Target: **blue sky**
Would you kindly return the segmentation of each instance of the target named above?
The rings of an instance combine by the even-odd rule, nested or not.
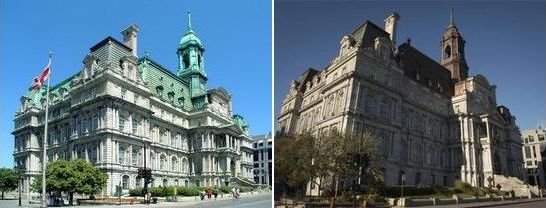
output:
[[[14,113],[20,106],[19,98],[24,94],[30,85],[33,77],[37,75],[47,63],[48,52],[53,51],[52,85],[82,69],[82,60],[92,46],[108,36],[121,40],[120,30],[133,23],[139,24],[141,30],[138,36],[138,52],[141,57],[146,49],[150,51],[150,57],[171,70],[175,70],[177,65],[176,48],[185,31],[187,23],[187,11],[192,10],[192,26],[205,46],[206,71],[209,77],[208,88],[223,86],[233,95],[233,111],[240,114],[249,122],[252,134],[263,134],[271,131],[271,2],[250,0],[242,1],[168,1],[164,0],[150,1],[110,1],[106,0],[92,1],[62,1],[58,0],[38,1],[19,0],[17,1],[1,1],[0,68],[0,167],[13,167],[13,138],[12,134]]]
[[[435,2],[431,1],[409,2],[384,1],[380,2],[332,1],[301,1],[295,2],[275,1],[275,37],[274,108],[276,117],[288,89],[290,80],[298,79],[302,72],[310,67],[321,70],[339,52],[339,42],[343,36],[351,32],[368,19],[382,28],[384,25],[383,19],[396,10],[401,17],[398,27],[398,45],[411,37],[411,44],[438,62],[440,55],[440,37],[449,23],[449,14],[452,7],[455,12],[455,22],[466,41],[465,51],[470,75],[483,74],[493,84],[497,86],[497,104],[508,106],[517,120],[517,125],[522,129],[536,128],[540,125],[545,126],[545,82],[546,78],[545,69],[545,26],[545,1],[522,2],[471,1],[454,2],[446,1]]]

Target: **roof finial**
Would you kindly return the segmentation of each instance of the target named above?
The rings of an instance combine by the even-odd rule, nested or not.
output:
[[[453,9],[454,8],[451,8],[450,17],[450,25],[454,25],[454,17],[453,12],[454,14]]]
[[[191,11],[189,11],[187,12],[188,18],[188,30],[191,30],[192,29],[191,22]]]

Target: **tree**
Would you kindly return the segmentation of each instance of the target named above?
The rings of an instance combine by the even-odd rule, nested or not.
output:
[[[1,198],[3,201],[4,197],[4,192],[12,191],[16,189],[18,185],[19,178],[19,174],[15,171],[12,169],[4,168],[0,168],[0,184]]]
[[[107,179],[107,175],[103,173],[89,163],[83,160],[74,160],[72,161],[58,160],[48,164],[46,170],[46,192],[65,192],[69,194],[69,204],[73,205],[73,194],[75,193],[92,195],[101,191],[106,184]],[[36,177],[32,185],[32,189],[39,192],[41,189],[41,177]]]

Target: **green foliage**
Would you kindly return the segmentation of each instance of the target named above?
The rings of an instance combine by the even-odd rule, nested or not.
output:
[[[191,187],[179,187],[178,191],[178,195],[187,196],[199,196],[200,192],[206,188],[203,187],[193,186]]]
[[[75,173],[75,180],[77,181],[76,185],[77,187],[75,193],[89,194],[88,195],[97,193],[101,191],[106,184],[107,180],[107,174],[103,173],[97,168],[96,168],[89,163],[83,160],[74,160],[72,162]]]
[[[129,195],[132,196],[143,196],[142,190],[143,192],[142,188],[137,188],[129,190]]]
[[[11,169],[5,168],[0,168],[0,191],[2,192],[6,192],[11,191],[16,189],[18,185],[19,175],[17,172]]]
[[[428,187],[418,188],[414,186],[404,185],[403,188],[403,195],[406,196],[430,195],[432,195],[436,194],[435,189],[431,187]],[[398,185],[394,186],[386,186],[380,189],[379,192],[380,192],[382,196],[389,197],[400,197],[401,195],[402,186]]]
[[[250,187],[239,187],[239,191],[242,193],[249,192],[253,189]]]
[[[223,193],[230,193],[231,189],[229,186],[220,186],[216,188],[221,191]]]
[[[288,187],[279,187],[280,189],[289,190],[304,191],[301,187],[310,181],[327,181],[334,175],[334,179],[349,175],[357,175],[359,167],[353,167],[348,164],[354,164],[353,160],[355,155],[367,155],[366,159],[370,162],[364,168],[363,183],[369,185],[381,183],[382,177],[378,164],[381,160],[377,159],[377,152],[375,139],[369,131],[358,133],[340,133],[336,131],[330,131],[316,136],[306,133],[292,137],[276,137],[275,144],[275,183],[284,184]],[[317,183],[316,185],[327,194],[335,192],[332,187],[323,187],[324,184]],[[363,164],[360,160],[355,164]]]
[[[51,192],[62,191],[62,192],[86,194],[95,194],[101,191],[106,184],[107,180],[107,175],[84,160],[75,160],[71,161],[61,160],[56,161],[48,164],[46,170],[46,191]],[[41,188],[42,178],[38,175],[30,186],[33,191],[40,192]]]
[[[153,188],[149,188],[149,190],[148,190],[152,197],[164,197],[165,195],[165,193],[163,187],[151,187]]]
[[[460,180],[456,180],[454,183],[454,188],[461,191],[462,192],[468,192],[473,191],[473,187],[468,183],[464,182]]]

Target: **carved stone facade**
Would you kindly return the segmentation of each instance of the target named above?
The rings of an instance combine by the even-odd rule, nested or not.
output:
[[[523,151],[523,155],[525,163],[525,167],[528,175],[527,180],[531,185],[538,185],[543,188],[546,188],[546,139],[545,141],[546,134],[546,130],[542,128],[534,129],[526,130],[522,131],[522,138],[524,141]]]
[[[424,185],[452,185],[455,180],[460,179],[475,186],[485,186],[488,177],[496,175],[507,175],[523,178],[521,146],[521,139],[514,118],[506,107],[496,105],[495,85],[490,85],[483,75],[467,77],[466,62],[464,58],[464,40],[452,21],[443,36],[442,51],[448,50],[449,56],[444,56],[441,64],[428,57],[412,46],[409,41],[398,46],[395,45],[394,34],[391,34],[367,20],[352,33],[344,36],[340,42],[340,53],[322,70],[307,69],[298,80],[292,81],[288,93],[283,101],[278,118],[280,134],[299,134],[308,131],[318,136],[329,130],[352,131],[361,132],[367,129],[371,131],[377,140],[382,161],[382,170],[386,184],[399,184],[405,175],[405,184]],[[400,18],[399,14],[391,14],[385,22],[393,33]],[[308,187],[309,195],[318,193],[312,187]],[[459,44],[456,48],[449,45]]]
[[[143,180],[137,176],[137,169],[145,165],[152,169],[154,181],[151,186],[209,186],[225,184],[226,180],[239,183],[253,184],[252,140],[249,135],[249,127],[242,117],[232,113],[231,96],[224,88],[206,89],[204,67],[199,67],[200,79],[194,80],[195,74],[187,68],[179,68],[179,75],[164,68],[151,59],[148,54],[141,58],[135,57],[137,25],[133,25],[123,32],[125,44],[109,36],[91,48],[89,54],[83,59],[83,69],[50,89],[49,126],[47,141],[47,161],[62,159],[69,160],[79,158],[90,162],[108,175],[108,182],[101,195],[113,195],[116,185],[121,185],[124,193],[133,188],[143,186]],[[13,133],[15,140],[14,158],[15,164],[24,167],[24,191],[29,193],[29,186],[35,176],[41,175],[41,153],[44,130],[44,111],[46,91],[44,86],[38,93],[31,89],[21,99],[21,108],[14,117],[15,127]],[[201,46],[193,31],[186,33],[183,39],[190,35],[189,40],[180,42],[179,53],[183,54],[187,50],[198,50]],[[179,57],[188,65],[194,61]],[[198,61],[203,62],[200,56]]]

